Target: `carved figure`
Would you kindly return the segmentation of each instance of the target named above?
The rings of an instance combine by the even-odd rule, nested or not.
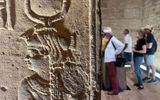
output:
[[[30,70],[34,71],[34,74],[25,78],[24,81],[23,79],[19,88],[19,100],[72,100],[70,99],[76,100],[80,100],[87,97],[85,97],[89,87],[88,76],[84,70],[83,71],[82,65],[80,61],[80,57],[81,53],[76,48],[77,43],[76,39],[77,35],[78,34],[70,32],[66,27],[65,28],[63,23],[64,21],[64,17],[67,13],[69,9],[71,1],[69,0],[52,0],[55,1],[60,1],[62,7],[63,8],[58,11],[56,9],[52,16],[51,14],[47,15],[40,15],[36,14],[36,12],[31,9],[32,0],[25,0],[25,12],[28,18],[32,21],[36,23],[35,27],[28,30],[21,35],[21,36],[25,41],[27,45],[27,48],[28,54],[25,59],[26,62],[29,67]]]

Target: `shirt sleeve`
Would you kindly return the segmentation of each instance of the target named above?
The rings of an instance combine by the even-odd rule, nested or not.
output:
[[[146,45],[146,40],[144,39],[142,43],[142,47],[144,45]]]
[[[149,35],[147,39],[147,43],[153,43],[154,41],[154,39],[152,35]]]
[[[129,39],[126,35],[124,42],[125,44],[129,44]]]
[[[124,44],[115,37],[113,37],[113,40],[112,40],[116,48],[115,54],[117,55],[121,53],[124,48]]]

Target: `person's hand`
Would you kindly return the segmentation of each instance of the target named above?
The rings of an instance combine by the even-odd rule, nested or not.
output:
[[[133,50],[133,52],[136,52],[137,51],[134,47]]]
[[[131,68],[133,72],[135,71],[134,67],[132,66]]]

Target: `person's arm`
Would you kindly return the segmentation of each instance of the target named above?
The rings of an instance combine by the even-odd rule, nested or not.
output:
[[[124,42],[125,46],[123,50],[123,51],[127,48],[131,41],[129,37],[126,36],[124,39]]]
[[[147,39],[147,44],[148,42],[147,47],[147,49],[151,49],[154,41],[154,38],[151,34]]]
[[[147,44],[147,48],[150,49],[152,48],[153,43],[152,42]]]
[[[125,45],[123,51],[128,47],[128,43],[125,43]]]
[[[116,48],[116,50],[115,54],[117,55],[121,53],[124,48],[125,47],[123,43],[116,38],[114,36],[113,42]]]
[[[133,52],[139,53],[143,53],[142,54],[146,53],[146,45],[143,45],[142,48],[142,50],[136,50],[134,47]]]

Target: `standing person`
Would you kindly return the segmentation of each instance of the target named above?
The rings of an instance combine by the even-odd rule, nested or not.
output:
[[[109,79],[107,75],[107,71],[105,63],[103,61],[102,66],[102,78],[103,76],[102,81],[102,86],[103,90],[110,90],[110,86]],[[109,40],[111,39],[111,35],[106,33],[102,32],[102,44],[101,51],[102,55],[101,53],[102,61],[104,60],[104,53],[106,46],[107,45]]]
[[[107,73],[109,77],[110,82],[112,87],[112,91],[108,92],[108,95],[118,95],[119,92],[117,79],[116,74],[116,66],[115,68],[116,55],[120,54],[121,52],[124,48],[124,44],[117,39],[116,37],[112,36],[112,29],[109,27],[105,27],[104,29],[104,33],[107,33],[108,35],[109,38],[110,36],[110,40],[107,45],[105,49],[104,60],[104,61],[106,65]],[[114,44],[116,48],[116,51],[115,49],[112,43],[114,43]]]
[[[124,41],[125,45],[124,52],[125,62],[130,64],[133,70],[132,54],[132,39],[129,33],[129,30],[127,29],[126,28],[123,32],[124,36],[125,34]]]
[[[136,75],[138,80],[138,84],[136,85],[138,85],[138,89],[140,90],[144,88],[144,87],[141,74],[141,70],[140,65],[141,65],[144,58],[144,54],[146,53],[146,44],[145,35],[143,31],[139,30],[136,32],[136,37],[138,38],[137,43],[133,50],[134,54],[134,71]]]
[[[149,80],[148,83],[151,83],[156,82],[156,78],[155,75],[156,69],[154,65],[155,56],[156,48],[156,42],[154,37],[152,33],[151,34],[152,30],[152,26],[148,25],[146,27],[145,25],[144,31],[147,36],[147,52],[145,56],[145,64],[147,67],[147,77],[146,77],[143,79],[144,81]],[[150,81],[149,78],[150,80],[149,75],[150,77],[149,71],[150,67],[152,70],[152,78]]]

